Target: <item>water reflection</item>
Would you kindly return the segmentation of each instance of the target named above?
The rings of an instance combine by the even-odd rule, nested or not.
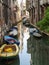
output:
[[[33,37],[32,34],[28,40],[28,53],[31,53],[31,65],[49,65],[49,38],[48,37],[44,35],[43,38],[40,39]]]
[[[22,52],[19,53],[20,59],[20,65],[30,65],[31,54],[27,53],[27,49],[28,51],[27,46],[27,39],[30,37],[29,34],[28,28],[24,27],[23,28],[23,47]]]
[[[22,27],[20,23],[19,26],[20,24],[19,31],[17,32],[21,33],[19,35],[20,45],[20,49],[19,56],[14,60],[15,59],[11,60],[7,61],[8,60],[4,61],[6,60],[2,61],[0,59],[0,65],[49,65],[49,37],[48,37],[45,35],[43,35],[43,37],[39,39],[34,37],[32,36],[34,35],[29,35],[29,28],[27,28],[24,26]]]
[[[5,60],[0,60],[0,65],[20,65],[20,60],[18,55],[15,59],[7,59],[9,60],[5,59],[7,60],[3,59]]]
[[[49,65],[49,38],[47,36],[43,35],[43,37],[39,39],[34,37],[32,36],[34,35],[29,35],[29,33],[28,28],[27,28],[23,26],[23,38],[22,36],[23,40],[23,47],[22,52],[19,53],[20,61],[20,65]]]

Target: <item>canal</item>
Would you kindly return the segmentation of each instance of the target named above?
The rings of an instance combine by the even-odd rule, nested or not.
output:
[[[19,40],[20,40],[20,51],[19,51],[19,54],[18,57],[16,59],[10,60],[9,61],[8,60],[5,61],[5,60],[2,60],[2,61],[0,60],[0,65],[49,65],[49,37],[47,37],[46,35],[43,35],[42,38],[35,38],[33,35],[29,35],[29,28],[28,27],[22,26],[20,24],[18,25],[20,27],[19,29],[20,29],[19,32],[21,34],[19,35]],[[20,31],[20,30],[22,30]],[[20,26],[19,25],[20,25]]]

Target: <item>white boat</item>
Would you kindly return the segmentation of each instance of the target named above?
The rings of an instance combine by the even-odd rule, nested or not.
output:
[[[35,32],[34,31],[33,36],[34,36],[39,38],[43,36],[39,33]]]
[[[17,28],[19,27],[17,26],[13,26]]]
[[[18,31],[14,29],[13,31],[9,32],[9,36],[10,35],[16,36],[18,33]]]
[[[39,31],[35,28],[30,28],[29,30],[30,34],[34,34],[32,33],[37,32]]]

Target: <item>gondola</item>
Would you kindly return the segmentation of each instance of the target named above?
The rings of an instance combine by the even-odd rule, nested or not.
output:
[[[0,51],[0,59],[11,59],[17,57],[19,52],[19,47],[15,44],[13,44],[9,45],[5,44],[1,46]]]
[[[14,38],[7,35],[5,36],[4,37],[4,41],[8,44],[17,44],[19,46],[20,43],[19,40],[17,40]]]

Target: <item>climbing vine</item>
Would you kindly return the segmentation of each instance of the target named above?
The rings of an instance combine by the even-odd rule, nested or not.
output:
[[[37,23],[37,26],[42,30],[49,33],[49,6],[45,11],[44,18],[40,21]]]

